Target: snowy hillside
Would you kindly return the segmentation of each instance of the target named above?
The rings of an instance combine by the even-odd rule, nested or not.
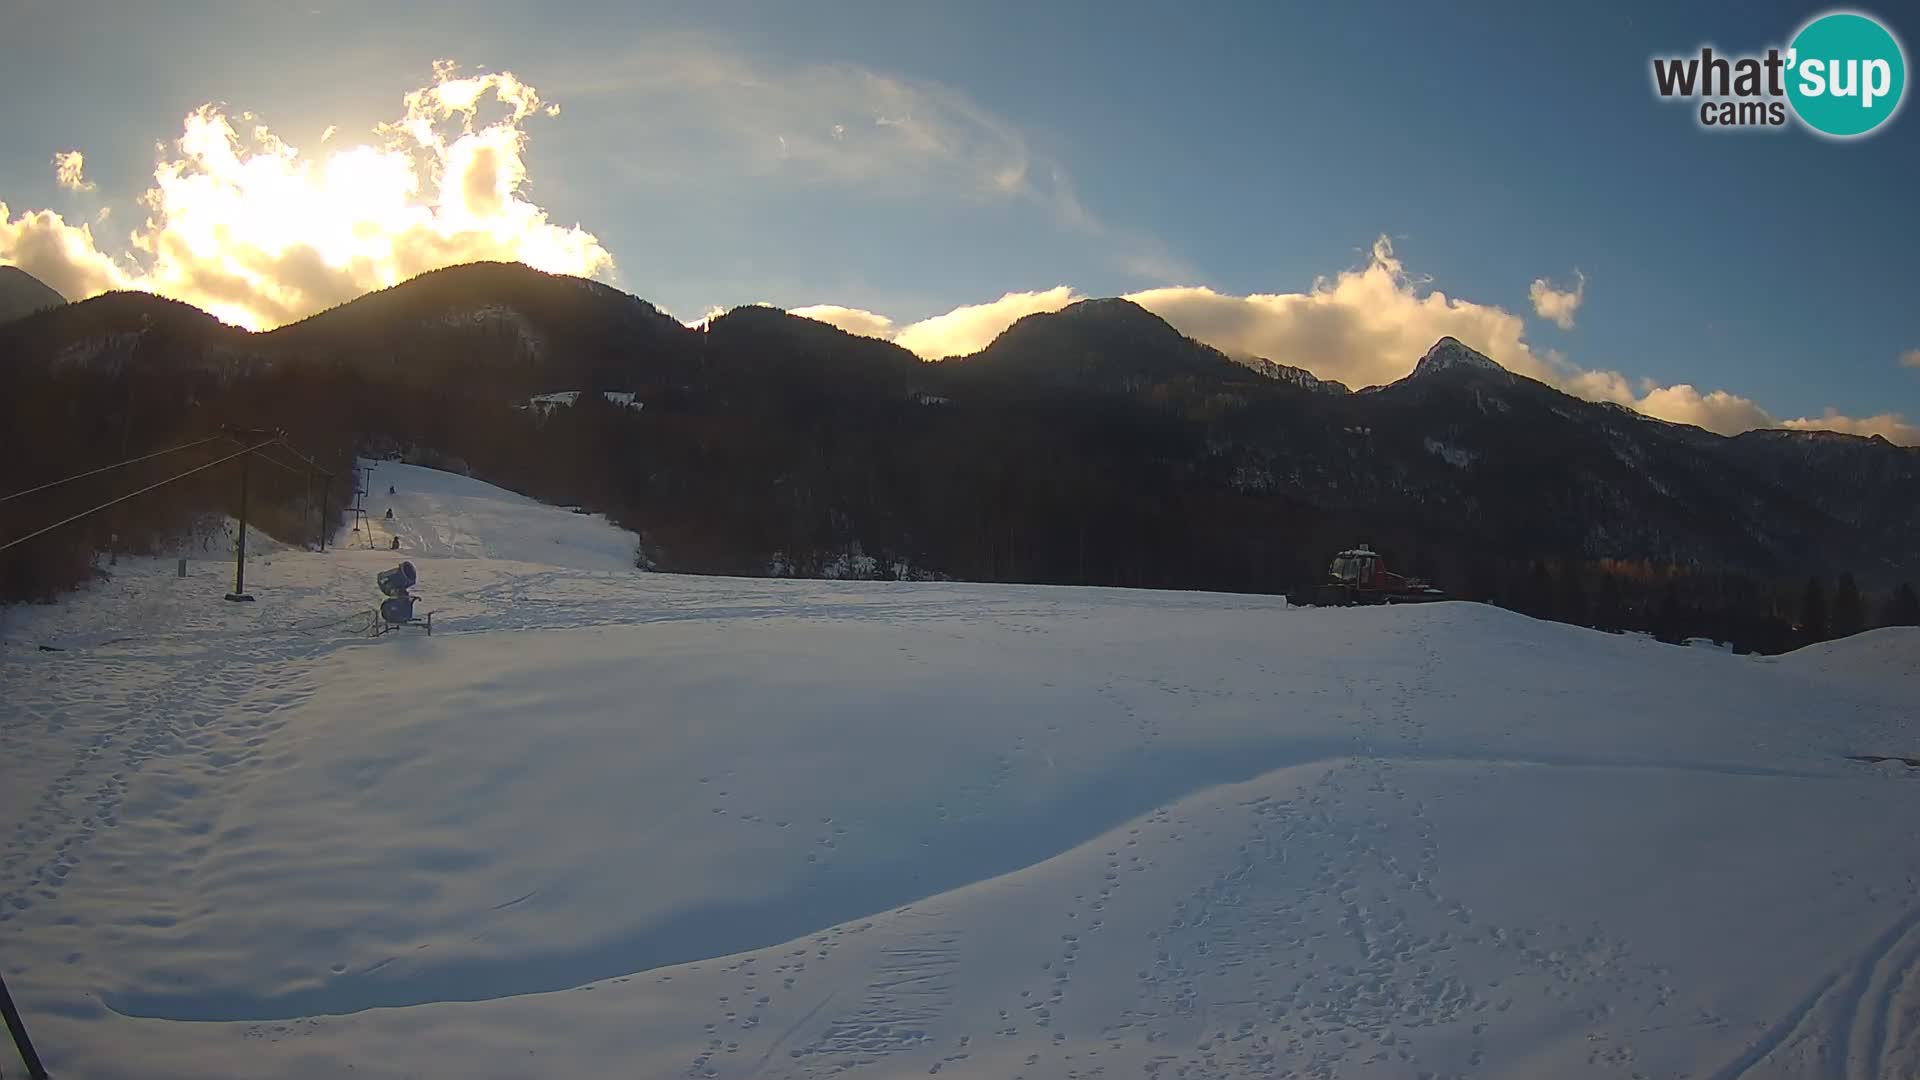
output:
[[[248,569],[255,605],[223,604],[228,567],[208,552],[183,580],[161,559],[55,607],[0,612],[0,963],[55,1076],[122,1077],[1006,1077],[1901,1076],[1920,1068],[1920,769],[1849,756],[1920,756],[1912,690],[1920,633],[1887,630],[1769,661],[1614,637],[1462,603],[1365,610],[1288,609],[1278,598],[1090,589],[691,578],[635,573],[632,534],[444,473],[383,463],[369,499],[378,549],[272,550]],[[436,633],[353,637],[374,573],[410,558]]]

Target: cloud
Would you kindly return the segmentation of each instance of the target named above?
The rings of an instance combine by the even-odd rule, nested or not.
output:
[[[546,271],[590,276],[611,271],[614,259],[591,233],[550,222],[546,211],[526,198],[525,121],[545,109],[537,91],[508,72],[462,76],[450,61],[436,62],[430,84],[405,95],[403,116],[377,128],[378,144],[334,147],[323,156],[305,156],[258,122],[242,129],[219,106],[205,105],[184,118],[182,135],[156,165],[153,186],[144,195],[147,218],[118,253],[101,249],[88,226],[70,226],[51,211],[28,211],[15,221],[0,208],[0,261],[15,262],[75,299],[115,288],[143,289],[193,303],[228,321],[257,330],[280,325],[437,267],[480,260],[517,260]]]
[[[80,150],[69,150],[56,153],[52,160],[58,185],[65,189],[78,192],[90,192],[96,190],[96,185],[83,177],[84,157]]]
[[[729,309],[723,306],[713,305],[704,310],[699,317],[691,319],[684,319],[673,316],[684,326],[694,329],[706,329],[712,321],[728,313]]]
[[[1783,421],[1777,426],[1802,430],[1831,430],[1865,436],[1879,435],[1893,443],[1909,446],[1920,446],[1920,426],[1907,421],[1903,415],[1896,413],[1886,413],[1864,418],[1851,418],[1840,414],[1829,407],[1820,418],[1799,418]]]
[[[70,225],[56,212],[45,210],[23,212],[17,219],[10,217],[7,205],[0,201],[0,263],[15,264],[70,300],[79,299],[109,290],[128,287],[130,279],[125,271],[97,249],[89,224]]]
[[[814,305],[792,309],[790,314],[824,322],[852,334],[889,340],[894,337],[894,322],[885,316],[861,309],[832,305]]]
[[[1556,382],[1563,367],[1524,342],[1525,320],[1502,309],[1423,291],[1424,281],[1410,276],[1385,236],[1376,241],[1364,266],[1320,279],[1305,293],[1233,295],[1198,286],[1165,287],[1130,293],[1125,297],[1160,315],[1182,332],[1233,355],[1265,357],[1308,368],[1320,376],[1358,386],[1385,383],[1404,376],[1436,339],[1449,335],[1501,361],[1513,371]],[[977,352],[1021,316],[1060,309],[1083,295],[1064,284],[1041,292],[1010,292],[996,300],[967,306],[902,327],[878,313],[829,305],[796,310],[852,331],[891,338],[927,360]]]
[[[906,326],[896,333],[894,341],[927,360],[966,355],[980,351],[1016,320],[1030,314],[1056,311],[1081,298],[1073,289],[1063,285],[1046,290],[1030,292],[1009,292],[996,300],[962,307]]]
[[[1159,315],[1182,332],[1232,355],[1267,358],[1306,368],[1317,376],[1357,386],[1384,384],[1408,375],[1417,359],[1440,337],[1453,336],[1512,370],[1588,400],[1617,403],[1655,418],[1727,434],[1769,427],[1815,428],[1883,435],[1893,442],[1920,445],[1920,432],[1896,413],[1857,420],[1830,410],[1821,418],[1780,421],[1752,400],[1725,390],[1702,391],[1689,384],[1664,385],[1652,379],[1633,380],[1616,371],[1581,368],[1552,350],[1538,350],[1525,339],[1525,320],[1520,314],[1431,291],[1428,280],[1408,271],[1386,236],[1375,241],[1362,265],[1316,281],[1306,292],[1235,295],[1191,285],[1132,292],[1126,297]],[[1016,292],[903,326],[883,314],[831,304],[794,310],[856,333],[891,339],[929,360],[977,352],[1024,314],[1061,309],[1083,295],[1064,285],[1038,292]]]
[[[1850,417],[1828,407],[1820,417],[1778,418],[1752,400],[1720,389],[1703,394],[1690,384],[1663,386],[1650,379],[1641,380],[1638,388],[1617,371],[1576,371],[1557,385],[1568,392],[1589,400],[1618,403],[1657,419],[1696,426],[1727,436],[1754,429],[1785,429],[1831,431],[1868,436],[1877,434],[1896,444],[1920,447],[1920,426],[1907,421],[1902,414],[1890,412],[1862,418]]]
[[[891,340],[928,361],[977,353],[1020,317],[1035,313],[1056,311],[1084,297],[1065,285],[1046,290],[1008,293],[993,301],[965,306],[902,327],[889,317],[870,311],[836,305],[816,305],[791,309],[789,313],[826,322],[850,333]]]
[[[1546,278],[1535,279],[1530,285],[1529,295],[1536,314],[1554,323],[1564,330],[1571,330],[1575,324],[1575,316],[1584,299],[1585,276],[1575,269],[1575,286],[1571,290],[1555,288]]]
[[[1023,196],[1052,199],[1050,163],[1037,159],[1021,132],[959,93],[938,84],[892,76],[853,65],[785,66],[732,53],[693,36],[659,35],[613,62],[585,67],[566,76],[565,93],[572,98],[613,98],[645,102],[630,122],[630,143],[654,161],[654,152],[725,156],[755,170],[813,182],[853,182],[886,185],[907,181],[960,189],[977,196]]]
[[[795,184],[856,186],[882,199],[925,199],[937,195],[975,203],[1024,203],[1041,209],[1061,228],[1099,241],[1117,267],[1142,276],[1188,268],[1152,236],[1105,221],[1084,204],[1065,165],[1044,151],[1021,128],[950,87],[850,64],[793,65],[728,51],[697,35],[658,34],[612,62],[582,66],[562,77],[566,97],[637,103],[623,122],[623,141],[613,151],[633,178],[678,185],[692,166],[707,174],[735,174]]]
[[[1776,419],[1751,400],[1722,390],[1714,390],[1703,394],[1690,384],[1662,385],[1652,379],[1641,379],[1637,385],[1619,372],[1607,370],[1582,370],[1569,367],[1555,384],[1567,392],[1588,400],[1623,405],[1657,419],[1700,427],[1723,434],[1734,434],[1751,429],[1777,426]]]
[[[1902,354],[1901,360],[1901,364],[1907,367],[1920,368],[1920,349],[1911,349]]]
[[[1159,315],[1182,332],[1233,355],[1263,357],[1306,368],[1319,376],[1358,386],[1388,383],[1407,374],[1416,360],[1441,336],[1452,336],[1519,373],[1551,382],[1560,372],[1555,364],[1524,341],[1525,320],[1511,312],[1426,290],[1427,281],[1409,274],[1387,237],[1377,238],[1364,265],[1316,280],[1307,292],[1237,296],[1202,287],[1158,288],[1126,296]]]
[[[1647,415],[1676,423],[1689,424],[1722,434],[1733,434],[1752,429],[1779,426],[1771,415],[1751,400],[1723,390],[1714,390],[1703,394],[1689,383],[1669,386],[1649,386],[1632,407]]]

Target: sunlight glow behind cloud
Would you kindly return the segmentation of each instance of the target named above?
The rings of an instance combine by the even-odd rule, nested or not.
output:
[[[141,289],[187,301],[241,326],[269,329],[442,266],[482,260],[514,260],[551,272],[591,276],[612,272],[614,259],[593,233],[559,225],[528,196],[527,125],[560,110],[510,72],[462,74],[451,61],[439,61],[428,84],[404,95],[402,114],[359,145],[327,126],[318,153],[304,154],[247,113],[206,104],[188,115],[174,144],[160,147],[142,223],[117,244],[102,236],[109,208],[98,205],[72,221],[55,209],[0,210],[0,262],[17,264],[73,300],[115,289]],[[1081,203],[1064,166],[1034,149],[1020,129],[949,88],[846,65],[799,67],[759,63],[691,41],[662,40],[616,64],[570,75],[581,96],[633,96],[648,102],[633,118],[629,144],[668,154],[662,167],[684,174],[671,153],[704,154],[703,168],[723,163],[766,181],[853,184],[887,192],[1033,203],[1146,281],[1192,280],[1194,275],[1149,236],[1106,223]],[[1234,355],[1266,357],[1359,387],[1396,380],[1441,336],[1454,336],[1517,372],[1591,400],[1619,403],[1651,416],[1729,434],[1757,427],[1828,428],[1920,444],[1920,430],[1897,414],[1779,418],[1741,395],[1583,368],[1526,340],[1527,320],[1513,310],[1449,296],[1409,270],[1382,236],[1355,267],[1316,280],[1302,292],[1235,295],[1192,284],[1155,287],[1127,295],[1189,335]],[[1004,295],[904,325],[878,312],[834,304],[795,310],[855,333],[891,340],[929,360],[974,353],[1022,316],[1061,309],[1085,295],[1065,284]],[[1536,278],[1528,291],[1534,314],[1570,329],[1584,301],[1585,278],[1577,269],[1570,289]],[[56,178],[68,192],[92,191],[78,149],[54,155]],[[1919,349],[1900,362],[1920,367]]]
[[[452,61],[439,61],[429,85],[405,95],[403,117],[377,128],[378,145],[330,146],[325,156],[304,156],[261,123],[240,128],[222,108],[207,104],[185,117],[182,135],[155,167],[154,185],[141,199],[149,216],[121,250],[102,249],[87,225],[71,226],[56,212],[33,209],[14,220],[0,203],[0,261],[15,263],[75,300],[115,288],[145,290],[193,303],[230,322],[257,330],[277,326],[438,267],[481,260],[516,260],[545,271],[590,276],[611,271],[614,259],[590,232],[551,223],[545,210],[525,198],[527,119],[558,112],[509,72],[461,76]],[[81,153],[72,151],[71,178],[80,183]],[[67,187],[68,154],[55,160]]]

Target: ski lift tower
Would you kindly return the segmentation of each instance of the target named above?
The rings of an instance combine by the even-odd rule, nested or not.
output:
[[[349,509],[354,516],[353,531],[362,535],[369,549],[374,548],[370,526],[365,505],[365,499],[370,489],[373,466],[355,467],[355,482],[354,503]]]

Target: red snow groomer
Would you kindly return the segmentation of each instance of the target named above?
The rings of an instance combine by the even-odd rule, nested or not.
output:
[[[1319,591],[1319,603],[1330,605],[1391,604],[1428,602],[1447,598],[1443,592],[1419,579],[1398,574],[1389,570],[1383,557],[1364,544],[1356,548],[1340,552],[1331,563],[1328,580]]]

